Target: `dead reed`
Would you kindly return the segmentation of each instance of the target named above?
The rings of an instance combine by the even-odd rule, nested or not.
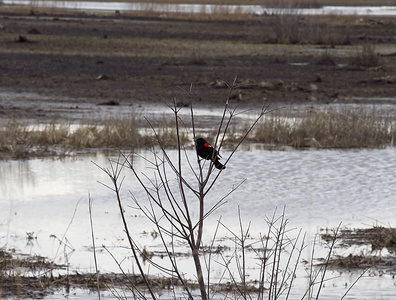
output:
[[[366,44],[368,45],[363,45],[361,49],[356,51],[354,55],[352,55],[349,59],[349,64],[353,66],[366,67],[376,67],[380,65],[380,59],[375,50],[375,47],[372,45]]]
[[[135,118],[124,118],[122,119],[110,119],[106,120],[102,123],[98,123],[80,127],[66,136],[62,143],[66,147],[79,149],[90,148],[115,147],[124,148],[132,148],[141,147],[141,136],[138,131],[138,127]]]
[[[335,45],[351,45],[350,31],[347,25],[339,24],[347,19],[341,17],[331,23],[328,22],[328,16],[310,16],[302,15],[296,7],[296,12],[293,14],[277,14],[273,16],[268,16],[263,22],[263,29],[266,33],[267,42],[275,42],[279,44],[302,44]],[[348,20],[348,24],[352,24],[353,20]]]
[[[326,50],[320,56],[315,59],[315,63],[319,65],[335,66],[336,64],[336,63],[333,56]]]
[[[286,146],[291,146],[297,148],[313,147],[318,148],[355,148],[393,146],[393,142],[396,132],[392,121],[388,118],[378,115],[375,110],[369,111],[362,109],[346,109],[339,111],[333,109],[324,111],[316,110],[308,111],[297,117],[288,117],[272,116],[263,120],[256,129],[252,138],[256,141],[264,143]]]
[[[81,150],[93,148],[120,148],[125,149],[148,148],[152,147],[155,142],[152,134],[143,130],[136,120],[136,116],[133,115],[127,118],[117,119],[113,118],[97,122],[92,122],[88,125],[81,125],[77,129],[73,129],[70,125],[52,123],[41,127],[37,126],[33,127],[23,123],[15,121],[10,122],[0,129],[0,157],[27,158],[34,156],[44,156],[52,153],[48,148],[55,147],[70,151],[70,149]],[[167,147],[175,147],[176,143],[176,133],[174,129],[167,127],[165,120],[160,120],[157,132]],[[184,134],[181,138],[186,142],[187,138]]]
[[[374,271],[383,270],[389,270],[389,267],[394,265],[394,254],[396,251],[396,229],[392,227],[384,227],[380,225],[374,225],[373,227],[365,228],[343,228],[340,230],[338,247],[342,249],[349,249],[355,247],[365,248],[367,249],[357,254],[341,255],[336,255],[329,260],[329,267],[335,269],[351,269],[370,270],[371,275]],[[333,237],[332,233],[329,233],[328,228],[322,228],[321,238],[328,243]],[[380,253],[385,249],[386,249],[385,253]],[[375,265],[375,270],[371,269]]]
[[[363,109],[313,110],[301,113],[296,116],[277,116],[273,114],[262,120],[248,139],[253,142],[258,142],[278,146],[291,146],[297,148],[313,147],[318,148],[357,148],[393,146],[396,131],[391,117],[381,115],[374,110],[370,111]],[[37,127],[30,127],[23,123],[11,122],[0,129],[0,157],[27,158],[34,156],[45,156],[54,152],[50,150],[52,146],[65,150],[81,150],[95,148],[113,148],[126,149],[149,148],[153,146],[155,142],[152,132],[144,130],[138,123],[133,115],[127,118],[106,120],[81,126],[73,131],[70,125],[60,124],[48,124],[41,128]],[[156,130],[166,148],[175,148],[177,139],[175,129],[167,125],[166,120],[160,120]],[[229,131],[227,142],[232,143],[238,140],[239,129]],[[190,138],[184,133],[180,138],[186,143]]]

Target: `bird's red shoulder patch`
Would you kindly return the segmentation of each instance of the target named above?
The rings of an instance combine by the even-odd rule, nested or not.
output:
[[[206,147],[210,147],[212,146],[208,143],[205,143],[204,146]]]

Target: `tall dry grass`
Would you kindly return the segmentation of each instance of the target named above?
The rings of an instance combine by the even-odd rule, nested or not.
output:
[[[70,125],[52,123],[41,127],[33,127],[21,122],[14,121],[10,122],[0,129],[0,157],[27,158],[33,156],[49,155],[51,153],[49,148],[54,147],[60,148],[66,151],[72,149],[79,150],[93,148],[120,148],[125,149],[148,148],[152,147],[155,141],[152,135],[143,131],[137,121],[135,115],[127,118],[117,119],[113,118],[81,126],[76,129],[72,129]],[[160,121],[162,122],[157,130],[163,141],[165,146],[170,147],[174,147],[176,143],[176,132],[168,127],[165,121]],[[184,134],[181,138],[186,141],[188,139]]]
[[[357,50],[349,59],[349,64],[353,66],[366,67],[375,67],[379,66],[381,62],[379,57],[376,52],[375,47],[376,46],[368,44],[362,46],[361,49]]]
[[[64,138],[61,144],[68,147],[81,149],[86,148],[91,148],[114,147],[124,148],[126,147],[133,148],[142,147],[141,143],[143,142],[139,133],[139,129],[135,118],[125,118],[121,119],[111,119],[105,120],[103,124],[99,123],[79,127]]]
[[[259,142],[277,145],[288,146],[299,148],[311,147],[322,148],[355,148],[376,147],[393,146],[396,134],[396,130],[393,119],[386,117],[380,116],[375,110],[369,111],[362,109],[346,109],[339,111],[331,109],[325,111],[315,110],[311,110],[298,117],[285,117],[273,116],[265,119],[259,124],[254,133],[253,140]]]
[[[281,44],[301,44],[336,45],[350,45],[351,43],[350,30],[349,25],[341,24],[346,18],[342,16],[338,17],[333,16],[333,20],[329,23],[329,16],[308,16],[301,14],[300,10],[295,7],[290,7],[295,10],[295,14],[287,14],[281,13],[270,16],[263,22],[263,26],[271,29],[267,34],[267,38],[269,37],[275,42]]]
[[[370,111],[363,109],[311,110],[297,115],[279,116],[272,114],[261,121],[248,140],[278,146],[291,146],[297,148],[313,147],[318,148],[357,148],[393,146],[396,133],[394,118],[377,113],[374,109]],[[51,154],[51,148],[56,147],[65,151],[95,148],[112,148],[127,149],[150,148],[156,143],[151,131],[145,131],[138,123],[135,117],[130,117],[119,119],[108,119],[103,121],[81,126],[72,131],[70,125],[54,124],[48,124],[42,128],[30,127],[23,123],[11,122],[0,129],[0,157],[26,158],[37,155],[41,156]],[[164,119],[156,128],[156,132],[161,138],[163,145],[168,148],[174,148],[177,144],[177,137],[176,132]],[[238,140],[242,124],[238,124],[238,128],[230,129],[227,140],[228,144]],[[189,138],[185,133],[179,137],[184,143],[188,143]]]

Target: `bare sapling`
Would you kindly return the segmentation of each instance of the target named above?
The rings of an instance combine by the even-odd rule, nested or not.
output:
[[[176,101],[166,104],[173,114],[176,133],[176,158],[166,148],[157,130],[148,120],[159,148],[152,150],[153,158],[142,158],[149,164],[152,174],[142,174],[134,164],[133,157],[120,154],[118,161],[110,161],[110,168],[99,167],[111,178],[111,185],[105,185],[115,193],[119,208],[125,233],[138,271],[144,280],[150,298],[154,299],[158,298],[143,266],[142,257],[150,266],[166,276],[174,278],[177,283],[182,286],[187,298],[193,299],[192,285],[188,282],[180,268],[174,245],[181,244],[186,245],[191,252],[195,270],[195,277],[199,287],[200,298],[205,300],[211,298],[208,286],[209,276],[205,276],[206,269],[202,253],[202,244],[205,220],[214,213],[243,182],[236,184],[211,206],[207,208],[205,199],[210,191],[216,187],[216,183],[224,169],[215,169],[214,159],[202,160],[198,155],[194,156],[197,163],[193,163],[194,158],[189,157],[187,149],[188,145],[183,144],[181,136],[186,132],[191,132],[194,142],[198,137],[197,129],[195,125],[196,119],[191,85],[187,93],[190,100],[189,121],[183,120],[180,115],[180,111],[185,108],[178,107]],[[155,263],[136,242],[135,233],[131,229],[133,225],[127,219],[125,214],[124,201],[121,196],[121,187],[124,181],[121,172],[125,169],[130,170],[140,185],[146,196],[142,199],[130,190],[134,208],[138,209],[154,226],[170,264],[166,267]],[[238,112],[231,102],[231,97],[235,87],[236,78],[229,86],[229,90],[213,143],[214,148],[219,154],[226,140],[228,131],[235,117],[244,112]],[[251,125],[244,133],[240,135],[239,141],[235,144],[223,163],[225,167],[234,154],[260,119],[269,112],[269,105],[264,105]],[[142,291],[134,294],[145,299],[145,293]]]
[[[232,148],[228,148],[221,163],[221,168],[216,160],[227,141],[227,136],[236,116],[241,114],[231,102],[236,80],[228,88],[229,89],[212,144],[211,157],[199,155],[197,149],[194,156],[189,150],[190,144],[184,144],[184,136],[191,136],[194,143],[200,138],[194,107],[192,84],[186,92],[190,100],[187,119],[181,112],[186,107],[179,107],[176,101],[166,104],[172,113],[176,135],[176,150],[171,150],[166,147],[157,129],[147,120],[153,132],[157,145],[151,152],[152,157],[145,157],[138,154],[128,155],[120,153],[116,161],[109,161],[110,167],[99,167],[109,176],[111,184],[103,184],[114,192],[126,237],[133,259],[132,269],[142,278],[145,289],[131,281],[130,291],[135,299],[157,299],[161,296],[154,283],[162,276],[169,279],[175,298],[181,298],[209,300],[219,296],[223,299],[289,299],[302,253],[306,246],[305,237],[301,230],[290,236],[284,209],[278,217],[275,211],[272,217],[265,219],[264,227],[269,229],[265,235],[261,234],[251,240],[251,224],[244,225],[239,211],[239,230],[235,231],[218,219],[211,238],[204,234],[204,227],[208,220],[215,218],[214,214],[245,181],[235,183],[213,200],[213,194],[208,194],[217,188],[225,189],[218,185],[220,176],[227,171],[226,167],[238,149],[264,115],[270,112],[268,105],[264,105],[250,125],[241,133]],[[127,218],[126,209],[136,209],[154,229],[160,241],[161,252],[165,260],[159,262],[138,240],[138,232],[134,231],[134,220]],[[308,296],[310,300],[317,286],[316,299],[318,299],[326,275],[327,263],[316,272],[311,261],[308,289],[302,299]],[[234,253],[225,255],[216,248],[218,231],[220,227],[229,232],[234,246]],[[138,184],[137,190],[129,190],[131,201],[123,200],[122,186],[126,181],[123,172],[130,174]],[[187,248],[192,267],[187,271],[182,267],[186,263],[179,254]],[[249,279],[248,264],[259,261],[255,266],[259,274],[253,281]],[[215,280],[211,273],[213,264],[221,267],[221,276]],[[332,252],[337,235],[335,235],[333,243],[329,248],[329,258]],[[142,173],[142,163],[137,163],[136,157],[147,165]],[[225,280],[230,289],[223,289]],[[115,259],[122,272],[126,275],[119,262]],[[148,274],[156,274],[156,281]],[[179,291],[176,296],[176,285]]]

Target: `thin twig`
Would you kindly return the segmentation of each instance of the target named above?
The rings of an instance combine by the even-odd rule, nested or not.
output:
[[[94,260],[95,268],[97,279],[97,286],[98,298],[99,300],[101,299],[100,290],[100,285],[99,280],[100,276],[99,275],[97,259],[96,254],[96,250],[95,241],[93,224],[92,211],[92,200],[90,196],[91,195],[88,195],[89,205],[89,212],[91,231],[91,235],[93,248]]]

